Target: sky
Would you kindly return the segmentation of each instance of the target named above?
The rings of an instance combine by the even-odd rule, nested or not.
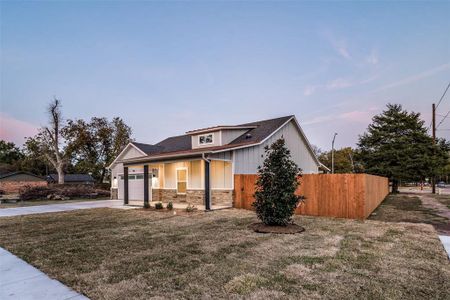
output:
[[[134,140],[145,143],[155,143],[169,136],[184,134],[188,130],[216,125],[232,125],[287,115],[295,115],[311,143],[325,150],[331,149],[332,134],[337,133],[336,147],[355,146],[359,135],[365,131],[373,116],[381,112],[388,103],[400,103],[407,110],[421,113],[427,125],[431,118],[431,104],[438,101],[450,80],[450,2],[273,2],[251,1],[156,2],[120,1],[2,2],[0,20],[0,76],[0,138],[22,145],[26,136],[31,136],[49,120],[44,110],[55,96],[62,101],[64,118],[69,119],[88,119],[94,116],[111,118],[118,116],[132,127]],[[438,123],[450,109],[450,90],[438,108]],[[450,138],[450,130],[439,130],[437,136]],[[450,116],[442,124],[439,129],[450,129]]]

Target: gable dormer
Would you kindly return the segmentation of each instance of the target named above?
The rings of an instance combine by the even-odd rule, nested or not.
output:
[[[247,133],[250,130],[256,128],[256,126],[217,126],[215,127],[206,128],[185,132],[192,137],[191,138],[192,149],[207,147],[212,147],[225,145],[231,142],[240,136]]]

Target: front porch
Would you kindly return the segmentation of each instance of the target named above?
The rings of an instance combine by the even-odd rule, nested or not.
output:
[[[194,157],[189,159],[168,161],[154,161],[146,163],[133,164],[133,163],[124,164],[123,173],[117,174],[118,181],[116,182],[118,199],[122,199],[125,205],[144,206],[146,201],[152,206],[158,202],[166,203],[171,202],[179,208],[185,208],[189,205],[195,205],[198,209],[202,209],[206,210],[232,207],[233,201],[233,168],[231,159],[225,159]]]

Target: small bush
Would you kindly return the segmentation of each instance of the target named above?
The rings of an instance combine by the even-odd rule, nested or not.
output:
[[[189,205],[186,207],[186,212],[193,212],[197,210],[196,206],[191,204],[187,204]]]
[[[164,208],[162,203],[161,202],[157,202],[156,204],[155,202],[155,209],[163,209]]]
[[[166,207],[168,210],[172,210],[173,208],[173,204],[170,200],[170,203],[169,201]]]

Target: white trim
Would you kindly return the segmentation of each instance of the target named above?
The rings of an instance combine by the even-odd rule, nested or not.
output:
[[[319,167],[321,163],[318,158],[314,152],[312,147],[309,141],[303,131],[300,125],[294,115],[293,120],[295,121],[295,125],[296,125],[298,130],[300,131],[301,135],[305,140],[309,150],[313,157],[316,161],[316,162]]]
[[[209,132],[211,133],[208,133],[196,135],[197,139],[198,148],[199,147],[207,147],[213,145],[214,143],[215,138],[213,137],[215,136],[214,132]],[[206,138],[207,136],[211,136],[211,142],[206,143]],[[202,137],[205,137],[205,143],[201,144],[200,142],[200,138]]]
[[[186,191],[188,190],[189,182],[188,178],[189,176],[188,171],[188,167],[179,167],[175,169],[176,171],[176,186],[175,191],[176,189],[177,194],[185,195],[187,193],[182,193],[178,192],[178,170],[184,170],[186,173],[186,182],[185,180],[186,186]]]
[[[130,145],[133,147],[145,156],[147,156],[147,154],[140,149],[131,142],[127,144],[127,145],[119,154],[114,160],[107,168],[107,169],[111,169],[111,168],[116,162],[121,155],[127,150]]]
[[[232,160],[232,175],[231,173],[232,179],[231,178],[232,185],[232,189],[234,190],[235,185],[234,181],[235,169],[235,158],[234,151],[231,152]]]

